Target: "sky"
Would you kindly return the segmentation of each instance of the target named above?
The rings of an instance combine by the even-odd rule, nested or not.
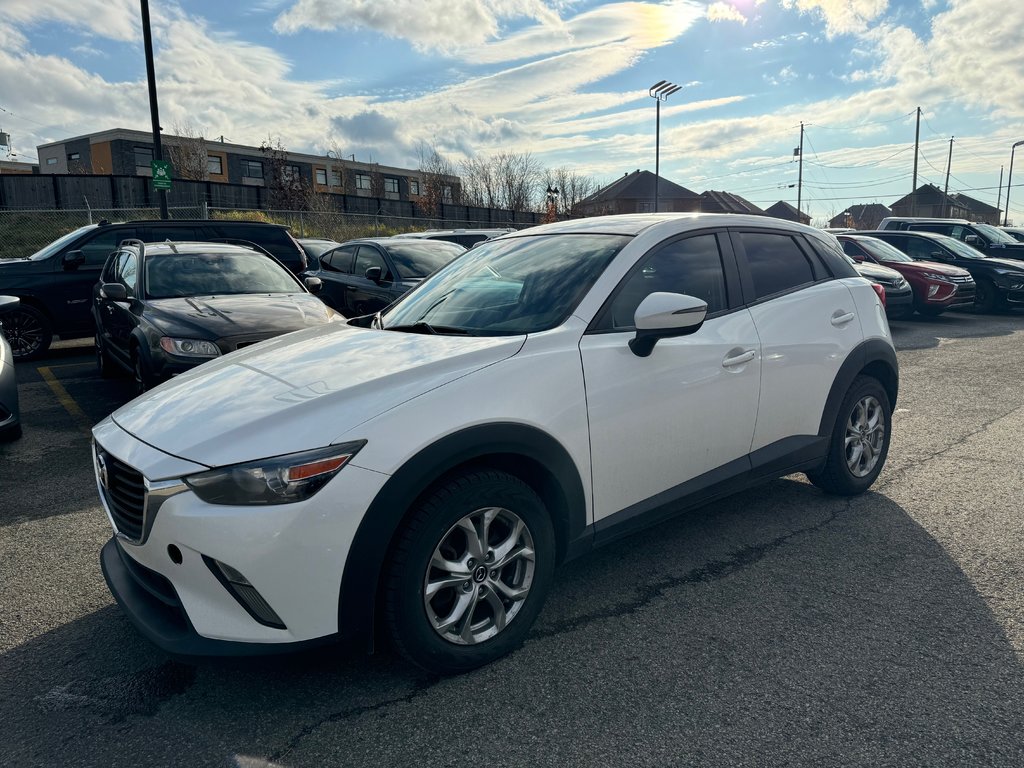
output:
[[[504,152],[530,153],[547,168],[564,167],[606,183],[634,170],[655,168],[655,103],[647,89],[665,79],[683,87],[661,105],[660,175],[693,191],[726,190],[765,208],[779,200],[797,204],[798,165],[793,154],[805,126],[801,207],[819,223],[855,203],[893,203],[912,189],[916,108],[922,108],[918,181],[944,188],[952,136],[949,189],[1003,207],[1013,143],[1024,138],[1024,3],[1007,0],[284,0],[150,0],[161,118],[165,132],[186,125],[207,137],[254,145],[271,136],[295,152],[354,154],[357,159],[415,169],[420,146],[433,146],[452,161]],[[15,159],[34,160],[36,145],[110,128],[150,129],[139,0],[0,0],[0,131],[10,133]],[[1009,218],[1024,224],[1024,164],[1014,177]]]

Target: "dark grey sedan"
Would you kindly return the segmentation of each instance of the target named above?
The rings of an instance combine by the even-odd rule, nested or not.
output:
[[[323,286],[319,298],[349,318],[372,313],[384,308],[418,284],[422,279],[448,263],[466,250],[463,246],[444,241],[406,238],[370,238],[350,241],[322,254],[317,262],[313,262],[303,276],[320,278]]]

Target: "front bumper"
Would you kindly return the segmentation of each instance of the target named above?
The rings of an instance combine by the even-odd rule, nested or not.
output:
[[[16,371],[8,348],[6,355],[0,354],[0,438],[15,436],[20,433],[20,426],[19,403]],[[6,343],[1,338],[0,343]]]
[[[110,590],[140,632],[166,651],[184,655],[211,655],[269,653],[291,650],[338,635],[352,636],[365,628],[345,625],[338,612],[341,581],[351,541],[366,509],[388,476],[349,465],[312,498],[291,504],[257,507],[206,504],[187,488],[163,499],[155,513],[146,518],[141,542],[119,530],[111,503],[97,474],[100,497],[117,536],[104,547],[101,563]],[[159,487],[182,477],[181,462],[140,442],[108,421],[96,428],[96,439],[104,452],[141,473],[147,486]],[[238,572],[281,621],[277,626],[258,619],[251,607],[226,580],[213,563],[221,563]]]

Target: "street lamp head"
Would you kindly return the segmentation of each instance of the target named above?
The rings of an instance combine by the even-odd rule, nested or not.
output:
[[[1015,142],[1012,146],[1012,148],[1015,148],[1019,146],[1024,145],[1024,140],[1022,140]]]
[[[665,101],[671,95],[682,89],[682,86],[677,85],[668,81],[662,80],[650,87],[649,92],[650,96],[660,101]]]

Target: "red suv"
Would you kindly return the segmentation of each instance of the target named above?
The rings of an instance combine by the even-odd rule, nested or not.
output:
[[[877,263],[900,272],[913,289],[913,309],[924,315],[935,316],[953,307],[970,308],[974,305],[976,285],[970,273],[961,268],[928,261],[917,261],[888,243],[877,238],[863,235],[840,234],[836,238],[841,242],[844,252],[857,262]]]

